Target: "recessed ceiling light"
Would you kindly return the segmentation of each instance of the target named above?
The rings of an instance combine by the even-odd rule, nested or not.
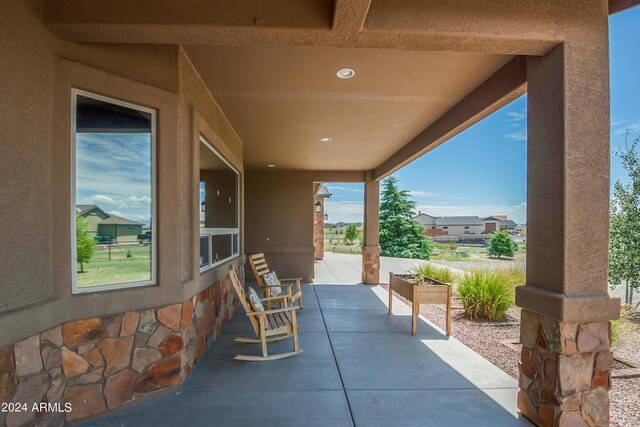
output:
[[[337,71],[337,77],[341,78],[342,79],[348,79],[354,77],[355,73],[356,72],[352,69],[348,68],[344,68]]]
[[[268,164],[267,166],[270,168],[274,168],[277,166],[274,164]]]
[[[324,137],[320,139],[321,142],[325,142],[327,143],[332,141],[332,138],[328,137]]]

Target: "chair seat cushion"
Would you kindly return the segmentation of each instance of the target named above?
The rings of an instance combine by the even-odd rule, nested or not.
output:
[[[263,275],[262,278],[264,285],[268,287],[268,296],[270,297],[279,296],[283,291],[281,287],[280,288],[280,283],[274,270],[271,272]]]

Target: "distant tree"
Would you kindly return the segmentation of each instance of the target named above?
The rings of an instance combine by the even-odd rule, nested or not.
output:
[[[410,199],[407,190],[399,190],[397,178],[391,176],[384,181],[380,206],[380,243],[382,255],[405,258],[424,259],[429,259],[433,250],[433,243],[423,235],[424,229],[420,224],[412,219],[417,204]]]
[[[90,235],[86,219],[76,213],[76,242],[77,262],[80,263],[80,272],[84,273],[84,263],[89,263],[94,254],[96,243],[94,238]]]
[[[493,234],[491,238],[489,247],[488,252],[490,256],[497,256],[499,259],[501,256],[512,257],[514,256],[514,242],[510,235],[505,231],[501,231]]]
[[[613,199],[611,203],[610,218],[609,271],[609,281],[614,288],[624,282],[626,287],[625,292],[625,304],[633,304],[633,294],[640,286],[640,161],[638,157],[638,146],[640,139],[636,139],[633,143],[625,145],[624,149],[616,152],[629,176],[630,182],[624,185],[618,180],[614,185]]]
[[[355,224],[349,224],[346,229],[344,240],[344,241],[349,243],[350,244],[354,243],[352,242],[357,239],[358,235],[357,229]]]

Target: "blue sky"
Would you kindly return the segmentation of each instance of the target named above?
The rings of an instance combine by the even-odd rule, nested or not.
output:
[[[525,95],[398,171],[395,175],[399,180],[400,188],[409,190],[421,211],[437,216],[456,215],[480,215],[505,214],[518,223],[526,223],[526,99]],[[624,144],[627,128],[630,140],[640,138],[640,80],[637,75],[640,68],[640,44],[638,40],[637,29],[640,22],[640,6],[610,17],[611,111],[611,142],[612,152]],[[363,212],[363,188],[361,184],[328,184],[333,197],[327,201],[326,209],[329,214],[329,222],[362,222]],[[611,169],[612,184],[617,180],[627,180],[618,158],[612,154]],[[488,159],[503,159],[499,167],[487,167]]]
[[[76,133],[76,204],[95,204],[107,212],[149,225],[151,216],[151,142],[149,133]]]

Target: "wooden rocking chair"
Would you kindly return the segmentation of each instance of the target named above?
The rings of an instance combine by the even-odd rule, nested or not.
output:
[[[278,279],[279,283],[276,287],[284,288],[279,294],[270,297],[269,292],[271,286],[265,283],[262,276],[271,272],[267,264],[264,253],[258,253],[249,256],[250,264],[259,287],[263,292],[265,298],[271,297],[267,302],[267,306],[270,310],[272,302],[279,303],[280,307],[291,306],[297,299],[299,308],[303,309],[302,301],[301,278],[292,278]],[[292,289],[295,282],[295,289]]]
[[[235,360],[252,361],[265,361],[281,359],[295,355],[304,352],[299,346],[298,333],[298,326],[296,316],[296,311],[299,307],[286,307],[272,310],[260,311],[253,310],[242,285],[241,285],[235,272],[232,267],[230,274],[231,281],[234,287],[258,338],[249,338],[237,337],[233,341],[245,343],[260,343],[262,346],[262,356],[245,355],[238,355],[234,357]],[[272,342],[279,341],[293,336],[293,344],[294,348],[291,352],[268,355],[267,343]],[[282,302],[282,297],[261,298],[261,301],[268,301],[279,298]]]

